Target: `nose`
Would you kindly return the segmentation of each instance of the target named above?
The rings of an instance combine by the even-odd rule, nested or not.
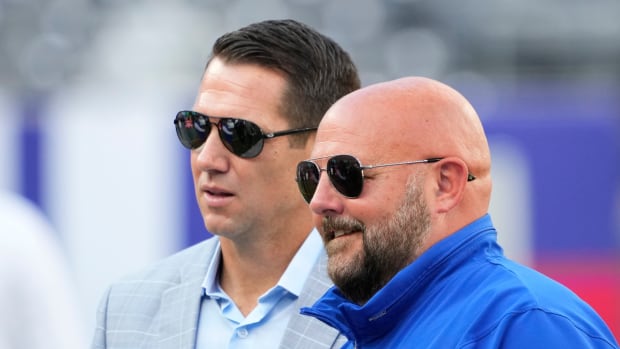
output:
[[[192,150],[192,157],[198,169],[204,172],[216,173],[219,172],[224,172],[228,171],[229,165],[229,155],[232,155],[224,146],[218,134],[218,130],[216,125],[210,123],[211,130],[207,138],[203,144],[196,149]]]
[[[339,194],[330,181],[327,174],[322,170],[317,187],[313,197],[309,204],[310,208],[315,214],[323,216],[336,215],[342,214],[344,210],[344,203],[345,197]]]

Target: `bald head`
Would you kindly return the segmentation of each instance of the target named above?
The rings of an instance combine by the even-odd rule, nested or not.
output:
[[[490,167],[490,154],[484,131],[478,116],[468,101],[459,93],[450,87],[437,81],[419,77],[409,77],[382,83],[375,84],[349,94],[336,103],[326,115],[321,128],[327,131],[331,123],[341,126],[349,126],[354,134],[364,137],[367,142],[381,148],[382,151],[393,152],[399,156],[411,154],[418,154],[423,157],[456,156],[464,160],[471,171],[479,177],[487,175]]]
[[[324,152],[341,153],[340,149],[345,144],[364,156],[367,163],[405,161],[438,157],[446,158],[445,164],[452,162],[458,163],[465,169],[465,178],[469,172],[477,178],[473,181],[462,185],[462,192],[454,206],[449,210],[455,210],[465,223],[478,217],[487,212],[490,199],[491,184],[490,175],[490,153],[486,137],[478,115],[471,105],[462,95],[452,88],[435,80],[419,77],[408,77],[387,82],[371,85],[348,95],[339,100],[327,113],[320,125],[316,140],[323,154],[313,154],[314,156],[329,155]],[[459,220],[452,219],[457,226],[446,229],[459,228]]]

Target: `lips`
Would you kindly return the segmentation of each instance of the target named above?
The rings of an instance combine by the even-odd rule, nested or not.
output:
[[[325,240],[328,241],[357,232],[363,232],[365,228],[364,227],[363,223],[351,218],[335,217],[324,217],[323,222],[323,229]]]
[[[234,194],[233,193],[229,191],[216,186],[203,185],[200,187],[201,191],[202,191],[210,195],[215,196],[231,196]]]
[[[348,234],[352,233],[352,231],[348,231],[338,230],[339,231],[332,232],[331,235],[333,235],[333,238],[337,238]]]
[[[206,193],[213,196],[232,196],[233,194],[229,192],[217,189],[214,189],[210,190],[205,190]]]
[[[221,187],[206,185],[202,185],[200,188],[202,197],[200,202],[210,208],[222,208],[232,203],[235,196],[234,192],[225,189]]]

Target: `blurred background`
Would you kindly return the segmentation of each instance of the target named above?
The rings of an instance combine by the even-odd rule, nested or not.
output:
[[[494,193],[491,212],[508,255],[564,283],[597,309],[619,338],[620,334],[620,91],[620,4],[617,0],[458,0],[267,0],[258,2],[247,0],[135,0],[0,0],[0,188],[19,193],[35,203],[50,221],[67,261],[77,295],[75,301],[89,342],[99,298],[109,283],[208,236],[195,206],[187,151],[178,144],[172,121],[177,110],[190,108],[213,41],[222,34],[261,19],[296,18],[332,37],[351,53],[361,72],[363,85],[408,75],[423,75],[443,81],[459,89],[478,110],[489,136],[493,159]]]

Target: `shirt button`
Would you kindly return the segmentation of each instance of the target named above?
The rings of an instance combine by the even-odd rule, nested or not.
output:
[[[246,338],[248,335],[249,334],[247,329],[245,328],[241,328],[236,331],[238,338]]]

